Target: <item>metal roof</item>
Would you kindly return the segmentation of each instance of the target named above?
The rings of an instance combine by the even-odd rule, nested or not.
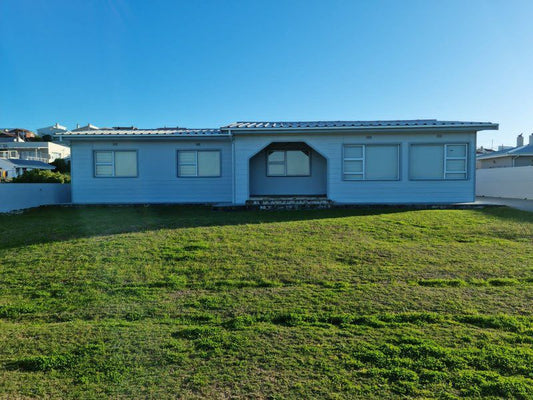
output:
[[[58,134],[58,136],[73,137],[122,137],[126,136],[135,137],[225,137],[230,136],[230,131],[261,130],[265,131],[297,130],[301,131],[314,130],[379,130],[412,128],[419,129],[468,129],[473,130],[498,129],[498,124],[486,122],[439,121],[435,119],[426,119],[422,120],[363,121],[321,121],[271,122],[236,122],[217,129],[160,128],[156,129],[112,129],[108,128],[96,129],[74,130]]]
[[[49,169],[53,169],[56,167],[55,166],[39,161],[35,160],[15,159],[11,158],[9,159],[4,159],[4,161],[7,161],[11,163],[17,167],[24,168],[28,168]]]
[[[61,134],[61,136],[166,136],[181,137],[228,136],[228,132],[223,132],[219,129],[174,129],[164,128],[162,129],[105,129],[76,131],[71,131]]]
[[[416,128],[421,127],[425,128],[432,127],[444,128],[448,127],[457,128],[462,128],[467,127],[486,129],[498,129],[498,125],[490,122],[442,121],[431,119],[422,119],[418,120],[387,120],[365,121],[301,121],[285,122],[281,121],[273,122],[246,122],[244,121],[232,123],[220,129],[241,129],[245,130],[250,129],[309,129],[350,128],[359,129],[388,128],[392,129],[397,128],[415,127]]]
[[[510,156],[533,156],[533,144],[528,145],[520,146],[514,148],[497,151],[488,154],[484,154],[477,156],[477,159],[487,159],[503,157]]]

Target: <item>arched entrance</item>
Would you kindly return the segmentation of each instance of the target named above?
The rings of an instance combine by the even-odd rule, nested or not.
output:
[[[273,142],[253,156],[249,162],[249,180],[250,196],[327,196],[327,159],[303,142]]]

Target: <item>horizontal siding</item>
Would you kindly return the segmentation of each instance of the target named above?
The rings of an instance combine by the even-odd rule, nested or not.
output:
[[[73,175],[72,196],[73,202],[79,204],[93,204],[114,203],[118,204],[137,203],[199,203],[232,202],[232,168],[231,144],[230,140],[222,141],[121,141],[114,142],[108,141],[72,142],[72,171]],[[93,150],[138,150],[138,178],[94,178]],[[177,178],[177,151],[182,149],[207,150],[221,150],[221,177],[211,178]]]
[[[375,134],[371,135],[349,134],[310,135],[303,139],[302,135],[279,134],[269,135],[240,136],[235,140],[236,152],[236,189],[236,202],[242,205],[249,197],[249,180],[248,167],[249,159],[259,151],[273,142],[303,141],[326,158],[328,163],[327,190],[328,197],[335,202],[352,204],[363,203],[391,203],[402,204],[425,203],[444,203],[467,202],[474,200],[475,148],[475,133],[411,133],[406,132],[399,134]],[[460,181],[410,181],[408,177],[408,154],[409,145],[417,143],[469,143],[469,169],[468,180]],[[401,144],[400,171],[401,179],[397,181],[343,181],[342,176],[342,150],[344,144],[379,144],[382,143]]]
[[[339,203],[357,204],[362,203],[395,203],[399,204],[468,202],[474,200],[474,166],[475,133],[405,133],[399,134],[327,134],[322,135],[282,134],[239,136],[235,137],[235,202],[242,205],[250,196],[249,164],[252,157],[273,142],[305,142],[327,160],[327,194],[330,199]],[[232,201],[232,163],[231,144],[230,140],[196,141],[154,141],[146,140],[126,141],[121,140],[116,142],[106,141],[72,142],[72,198],[74,203],[86,204],[93,203],[211,203]],[[409,181],[408,176],[408,146],[414,143],[468,143],[470,151],[469,168],[469,179],[465,181]],[[374,144],[392,143],[401,145],[401,181],[343,181],[342,176],[342,154],[343,144]],[[218,178],[177,178],[176,153],[177,149],[220,149],[222,158],[222,176]],[[132,149],[138,151],[139,176],[135,178],[94,178],[93,150],[120,150]]]

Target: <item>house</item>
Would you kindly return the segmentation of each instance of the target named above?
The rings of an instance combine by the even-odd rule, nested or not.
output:
[[[100,129],[96,126],[89,123],[88,124],[84,126],[80,126],[78,123],[76,128],[71,131],[75,132],[82,131],[99,130]]]
[[[510,147],[501,149],[497,151],[486,154],[478,155],[477,158],[477,168],[483,169],[490,168],[533,166],[533,133],[529,137],[529,143],[524,146],[524,139],[521,133],[517,138],[516,147]]]
[[[17,177],[25,172],[30,170],[37,169],[53,170],[55,167],[49,164],[39,161],[31,160],[15,159],[11,159],[8,158],[4,159],[0,159],[0,179],[11,179]]]
[[[5,143],[20,142],[24,142],[24,140],[17,135],[11,133],[10,134],[8,130],[0,130],[0,143]]]
[[[0,142],[0,159],[6,159],[11,158],[15,159],[32,160],[48,163],[52,162],[56,159],[61,158],[66,158],[70,157],[70,148],[62,144],[50,142]]]
[[[72,202],[81,204],[98,203],[225,203],[239,205],[259,196],[319,196],[339,204],[373,204],[452,203],[473,201],[475,197],[475,159],[477,131],[498,129],[498,125],[488,122],[469,122],[426,120],[399,120],[393,121],[260,122],[238,122],[216,129],[108,129],[65,132],[62,136],[71,143]]]
[[[30,140],[34,138],[35,138],[35,133],[29,130],[20,128],[1,128],[0,130],[3,134],[8,136],[15,137],[22,140],[23,141]]]
[[[47,127],[37,129],[37,134],[41,137],[49,136],[53,139],[51,140],[55,140],[58,138],[57,134],[64,133],[69,130],[64,126],[63,126],[58,123],[55,124]]]

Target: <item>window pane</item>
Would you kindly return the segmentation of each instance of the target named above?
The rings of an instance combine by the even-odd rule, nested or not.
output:
[[[466,174],[464,173],[447,173],[446,175],[446,179],[466,179]]]
[[[344,177],[345,180],[361,180],[363,179],[363,175],[361,174],[345,174]]]
[[[113,161],[113,152],[109,151],[96,151],[95,154],[95,162],[98,163],[112,163]]]
[[[443,179],[444,159],[444,145],[413,145],[410,147],[409,162],[410,179]]]
[[[137,153],[134,151],[115,151],[115,176],[120,177],[133,177],[137,176]]]
[[[361,160],[357,161],[344,161],[344,172],[345,174],[352,173],[362,173],[363,171],[363,162],[364,161]]]
[[[308,153],[304,151],[297,150],[293,151],[286,151],[287,173],[288,176],[293,176],[297,175],[299,176],[306,175],[310,175],[310,158]]]
[[[112,165],[96,165],[95,170],[95,175],[99,177],[102,176],[112,176],[113,170],[113,169]]]
[[[399,176],[398,166],[399,156],[399,146],[395,145],[366,145],[365,158],[366,165],[365,172],[366,174],[365,179],[372,180],[396,180]]]
[[[445,147],[447,147],[447,151],[446,156],[449,157],[466,157],[466,145],[449,145]]]
[[[179,151],[178,154],[179,164],[196,164],[196,151]]]
[[[220,176],[220,152],[216,151],[198,151],[198,176]]]
[[[362,158],[363,156],[363,151],[362,146],[345,146],[344,149],[344,158]]]
[[[278,163],[274,164],[270,163],[268,165],[268,170],[267,175],[276,176],[284,176],[285,174],[285,167],[283,163]]]
[[[178,175],[182,177],[196,176],[196,166],[194,165],[180,165],[178,169]]]
[[[283,162],[285,159],[285,152],[283,151],[272,151],[268,153],[268,162]]]
[[[464,160],[455,160],[451,159],[453,160],[447,160],[446,165],[447,172],[448,171],[466,171],[466,161]]]

